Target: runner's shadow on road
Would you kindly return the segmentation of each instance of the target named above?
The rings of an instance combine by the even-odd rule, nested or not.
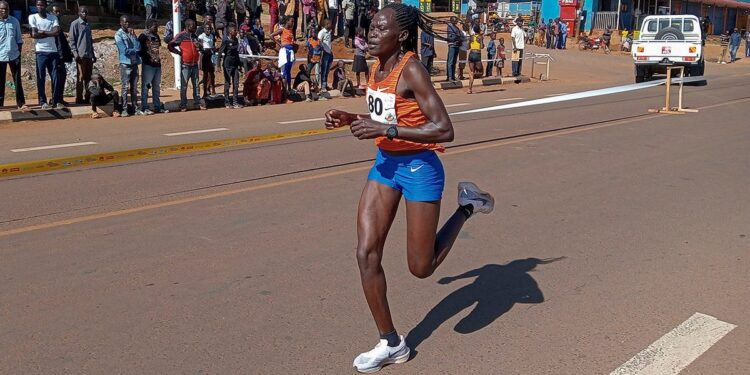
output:
[[[476,303],[472,311],[457,323],[454,329],[457,333],[468,334],[483,329],[507,312],[517,303],[530,304],[536,304],[544,302],[544,296],[537,283],[529,273],[539,265],[548,264],[566,258],[543,259],[531,258],[515,260],[505,265],[489,264],[457,276],[441,278],[438,283],[445,285],[457,280],[469,278],[476,278],[473,282],[454,291],[437,304],[407,336],[406,341],[412,352],[412,359],[417,353],[416,348],[444,323]]]

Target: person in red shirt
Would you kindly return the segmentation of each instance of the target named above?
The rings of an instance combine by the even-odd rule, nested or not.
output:
[[[180,112],[187,111],[187,85],[189,80],[193,87],[193,93],[194,103],[197,103],[201,111],[206,109],[205,102],[200,98],[198,82],[199,68],[200,50],[202,46],[196,34],[196,24],[194,20],[189,19],[185,21],[186,29],[175,36],[173,40],[168,44],[169,51],[180,56],[181,60],[180,95]]]

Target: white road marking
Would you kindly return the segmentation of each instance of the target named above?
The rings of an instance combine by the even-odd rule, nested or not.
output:
[[[569,93],[557,93],[555,94],[551,94],[543,95],[546,97],[551,97],[565,95]]]
[[[494,111],[531,106],[588,98],[644,89],[659,86],[665,84],[665,79],[646,82],[586,91],[575,93],[525,101],[464,111],[450,114],[453,115],[459,115],[476,113]],[[706,79],[702,77],[689,77],[684,79],[673,79],[672,83],[687,82],[694,82]]]
[[[445,108],[456,107],[469,105],[471,103],[458,103],[456,104],[451,104],[445,105]]]
[[[25,148],[13,149],[9,151],[17,153],[19,152],[23,152],[43,150],[51,149],[64,148],[81,146],[90,145],[96,145],[96,142],[81,142],[77,143],[74,143],[54,145],[42,146]]]
[[[211,129],[207,129],[190,131],[181,132],[169,133],[162,134],[170,137],[173,136],[179,136],[184,135],[197,134],[215,132],[225,131],[230,130],[227,128],[215,128]]]
[[[727,334],[734,329],[736,325],[721,321],[711,316],[695,312],[690,318],[637,354],[628,361],[609,374],[612,375],[676,375]]]
[[[505,102],[507,101],[522,100],[526,98],[516,97],[514,98],[506,98],[495,100],[498,102]]]
[[[296,120],[279,122],[277,123],[281,124],[291,124],[308,122],[323,121],[325,121],[325,118],[310,118],[312,119],[308,119]]]

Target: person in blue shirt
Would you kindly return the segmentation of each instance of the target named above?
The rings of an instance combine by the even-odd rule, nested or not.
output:
[[[737,59],[737,51],[740,45],[741,39],[740,32],[739,34],[738,28],[734,28],[733,32],[730,36],[730,58],[731,58],[730,62],[735,62]]]
[[[434,38],[435,37],[428,33],[424,32],[421,35],[421,61],[429,73],[433,72],[432,71],[433,64],[435,53]],[[428,22],[428,26],[432,27],[432,24]]]
[[[488,43],[486,48],[488,61],[485,73],[485,77],[491,77],[493,69],[495,57],[497,53],[496,40],[496,33],[490,33],[490,40]]]
[[[137,115],[145,115],[137,105],[137,87],[139,75],[138,70],[138,65],[142,64],[139,54],[141,47],[134,30],[129,27],[129,16],[123,15],[120,19],[121,28],[115,33],[115,43],[118,48],[122,88],[120,98],[122,106],[121,118],[129,116],[128,105],[128,98],[130,98],[131,106]]]
[[[459,49],[463,42],[463,35],[461,31],[458,27],[458,17],[452,16],[448,25],[447,36],[448,47],[447,68],[447,81],[456,81],[455,73],[457,61],[457,57],[459,53]]]
[[[4,0],[0,0],[0,108],[4,105],[6,82],[6,72],[8,67],[10,67],[11,75],[14,82],[16,95],[16,104],[20,110],[27,110],[28,108],[25,104],[25,98],[22,85],[21,70],[21,62],[20,58],[23,42],[21,32],[20,24],[17,19],[9,15],[9,4]]]

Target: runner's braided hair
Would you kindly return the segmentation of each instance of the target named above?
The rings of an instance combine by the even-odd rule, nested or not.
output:
[[[406,30],[408,33],[407,39],[403,42],[402,47],[403,51],[411,51],[417,53],[418,49],[419,29],[423,32],[443,41],[447,41],[447,38],[438,34],[433,30],[432,25],[438,23],[446,24],[446,22],[429,16],[420,10],[418,8],[400,3],[389,3],[381,9],[391,9],[394,11],[396,20],[400,30]]]

